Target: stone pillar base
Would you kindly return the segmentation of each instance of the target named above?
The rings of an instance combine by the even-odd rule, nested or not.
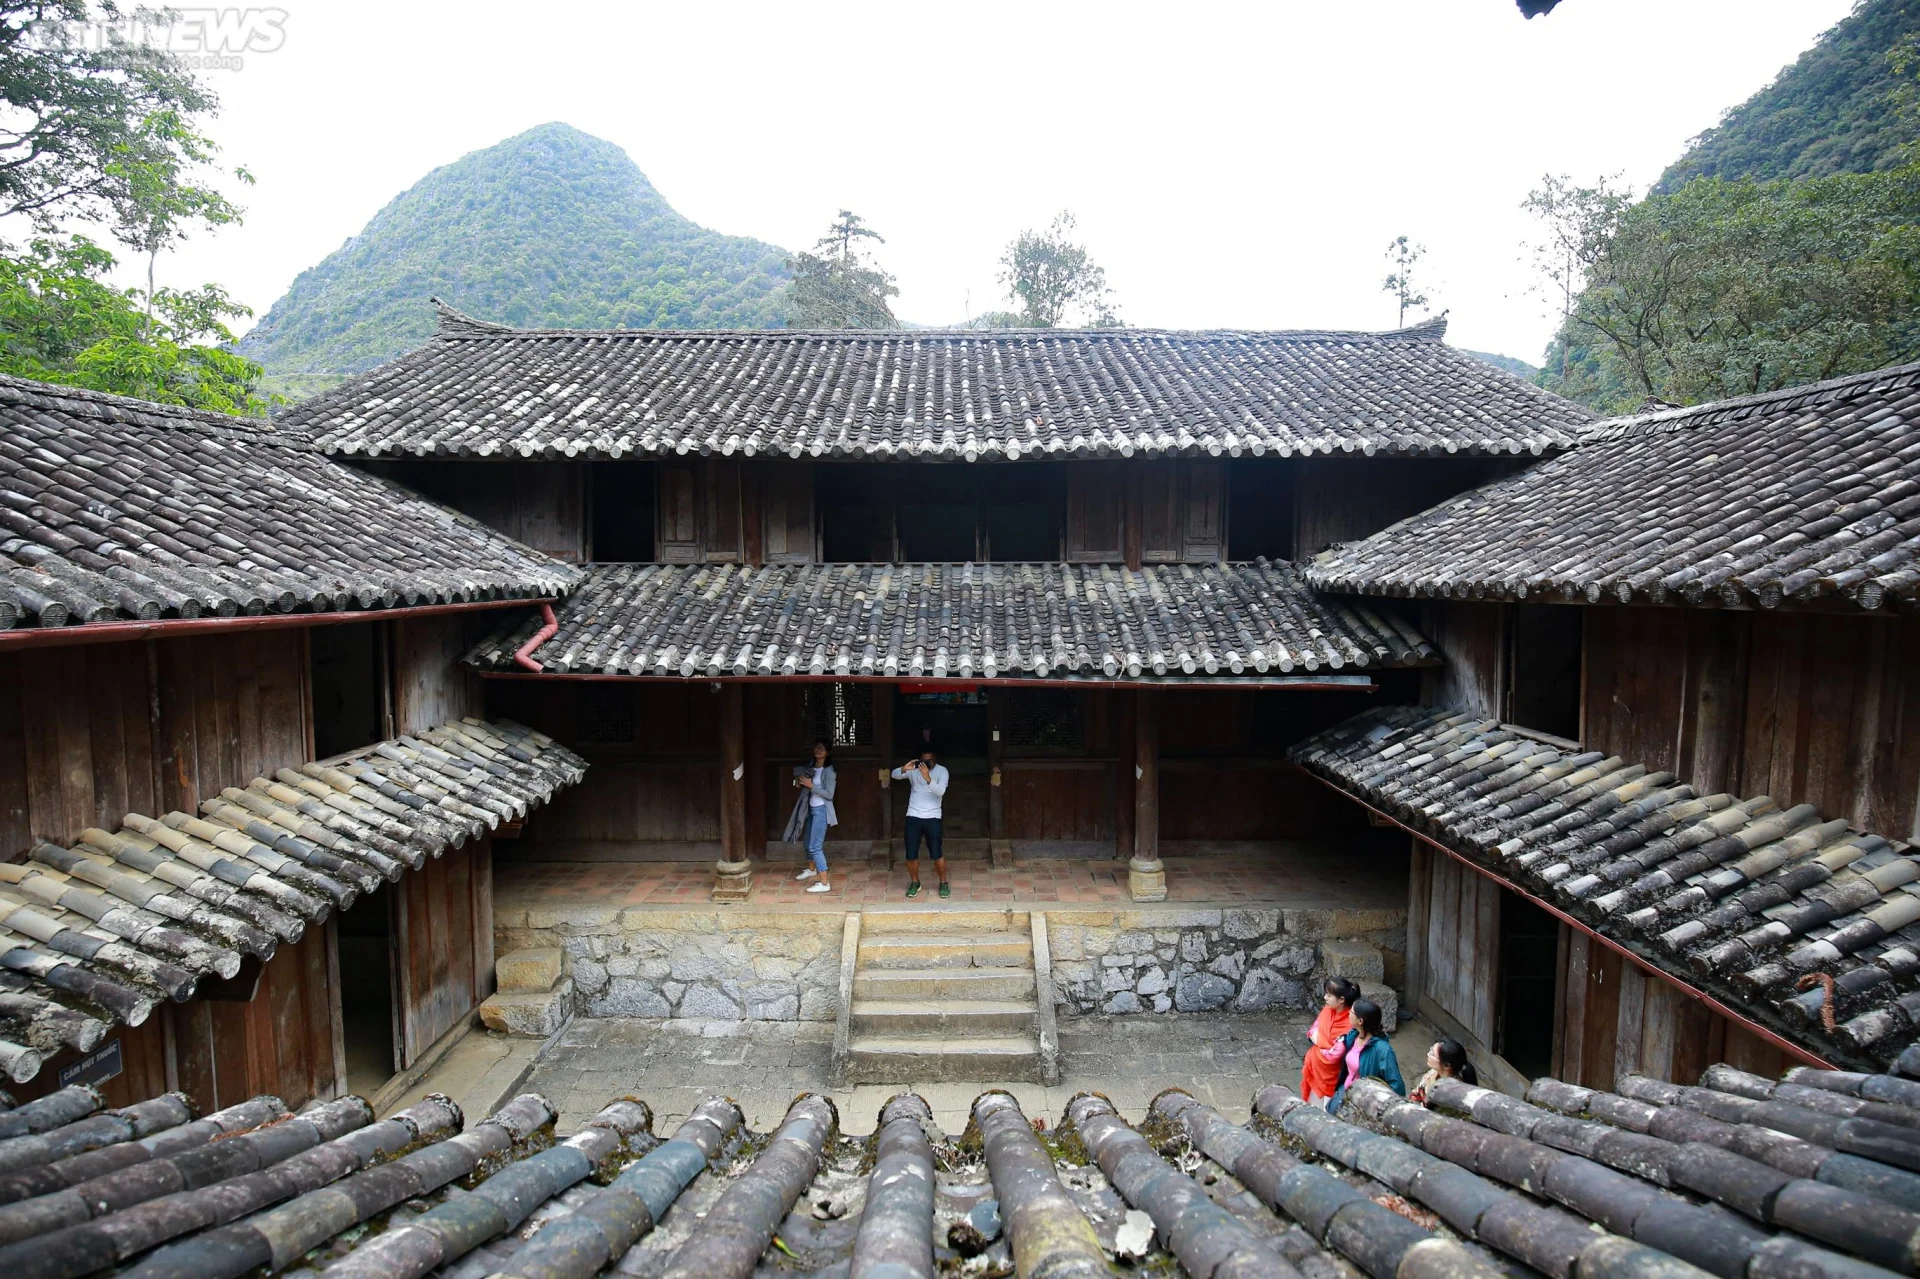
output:
[[[1133,902],[1160,902],[1167,899],[1164,862],[1159,859],[1145,861],[1135,858],[1128,861],[1128,886]]]
[[[990,840],[990,863],[993,868],[1006,869],[1012,868],[1014,864],[1014,856],[1010,841],[1004,840]]]
[[[869,865],[870,871],[884,875],[890,871],[892,863],[891,840],[871,840],[869,855]]]
[[[752,884],[752,872],[751,863],[746,861],[735,862],[721,861],[716,863],[712,901],[748,901]]]

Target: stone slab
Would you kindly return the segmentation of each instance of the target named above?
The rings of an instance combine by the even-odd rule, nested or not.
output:
[[[500,954],[495,961],[497,990],[504,993],[549,992],[562,976],[564,951],[557,946],[520,949]]]

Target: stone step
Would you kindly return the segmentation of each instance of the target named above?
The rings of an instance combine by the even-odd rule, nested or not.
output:
[[[563,955],[560,948],[527,948],[510,951],[495,959],[496,986],[499,991],[513,993],[550,991],[563,975]]]
[[[1019,1000],[1034,998],[1036,989],[1035,972],[1030,968],[934,968],[902,969],[890,968],[857,970],[854,976],[853,992],[855,1000],[920,1001],[955,999]]]
[[[1030,925],[1028,911],[951,908],[936,904],[920,905],[916,902],[897,907],[868,907],[862,911],[862,935],[905,933],[1014,933],[1029,935]],[[924,884],[923,893],[930,896],[936,891],[930,877]],[[941,900],[933,897],[932,904]]]
[[[494,1030],[517,1036],[545,1038],[556,1032],[566,1020],[572,1006],[572,979],[561,978],[551,991],[498,991],[482,1003],[479,1010],[484,1024]]]
[[[1032,941],[1029,933],[882,933],[866,937],[863,927],[858,963],[861,969],[890,968],[939,968],[1032,967]]]
[[[848,1058],[848,1074],[850,1083],[889,1083],[911,1086],[926,1082],[979,1081],[1039,1082],[1041,1066],[1037,1038],[1028,1034],[950,1038],[939,1036],[888,1035],[856,1036],[851,1040]]]
[[[983,999],[899,1000],[881,999],[855,999],[850,1011],[853,1031],[883,1037],[919,1032],[996,1034],[1029,1032],[1034,1028],[1038,1010],[1034,1001]]]

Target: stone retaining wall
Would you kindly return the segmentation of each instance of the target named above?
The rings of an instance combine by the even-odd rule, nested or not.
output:
[[[527,947],[558,947],[566,953],[578,1014],[596,1017],[648,1017],[714,1020],[831,1021],[835,1018],[843,915],[835,913],[778,913],[715,908],[680,911],[577,907],[497,912],[496,953]]]
[[[1364,995],[1383,1005],[1390,1029],[1397,1013],[1397,999],[1387,981],[1388,962],[1404,954],[1406,911],[1249,908],[1048,912],[1056,1001],[1068,1013],[1155,1013],[1218,1010],[1238,1012],[1318,1008],[1322,982],[1331,975],[1347,976],[1361,983]]]

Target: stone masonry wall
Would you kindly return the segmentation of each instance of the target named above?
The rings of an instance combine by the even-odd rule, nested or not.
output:
[[[566,953],[577,1012],[583,1016],[680,1018],[731,1021],[832,1021],[836,1011],[843,915],[836,913],[778,913],[712,909],[679,911],[575,907],[496,912],[496,954],[526,947],[558,947]]]
[[[1336,974],[1358,980],[1365,996],[1383,1005],[1389,1030],[1397,1016],[1397,997],[1386,982],[1388,962],[1405,952],[1405,910],[1229,909],[1158,910],[1151,911],[1050,911],[1048,930],[1057,1003],[1067,1013],[1152,1013],[1217,1010],[1256,1012],[1271,1009],[1318,1009],[1323,980]]]

